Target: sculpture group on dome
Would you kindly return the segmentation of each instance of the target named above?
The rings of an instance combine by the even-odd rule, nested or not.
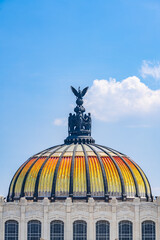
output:
[[[91,117],[90,113],[83,115],[80,111],[78,114],[74,114],[70,113],[69,116],[68,120],[69,124],[68,127],[68,131],[69,135],[86,135],[91,136]]]
[[[73,87],[71,86],[72,91],[77,98],[76,102],[77,106],[74,109],[75,114],[70,113],[68,119],[68,135],[71,136],[77,137],[78,136],[91,136],[91,115],[90,113],[86,114],[85,112],[85,108],[83,106],[83,98],[86,93],[88,89],[88,87],[85,88],[81,91],[79,86],[78,91]]]

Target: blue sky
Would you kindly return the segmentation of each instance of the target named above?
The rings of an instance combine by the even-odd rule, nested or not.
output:
[[[41,0],[36,1],[0,0],[0,105],[1,109],[0,128],[1,136],[0,140],[1,162],[0,174],[1,178],[0,195],[6,196],[11,178],[19,166],[31,155],[50,146],[62,143],[67,134],[66,118],[69,112],[73,111],[74,97],[70,90],[70,85],[83,87],[88,86],[90,87],[86,100],[86,109],[92,113],[93,119],[93,136],[97,142],[116,149],[130,156],[140,165],[147,175],[151,183],[154,195],[160,195],[160,179],[159,175],[160,161],[159,153],[160,133],[160,29],[160,2],[155,0],[134,0],[93,1],[61,0],[57,1]]]

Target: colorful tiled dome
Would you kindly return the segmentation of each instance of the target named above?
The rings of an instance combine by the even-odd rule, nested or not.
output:
[[[125,155],[110,148],[104,147],[94,144],[75,144],[74,143],[67,145],[60,145],[43,151],[35,155],[26,161],[18,170],[12,180],[10,186],[8,200],[18,199],[25,196],[28,199],[42,199],[47,196],[51,200],[72,197],[75,199],[91,197],[98,199],[107,199],[115,196],[122,199],[127,198],[132,198],[137,196],[148,199],[151,198],[151,192],[150,185],[145,175],[139,166],[135,162]]]
[[[98,200],[103,199],[106,201],[113,197],[124,200],[136,197],[139,197],[147,201],[152,199],[151,187],[142,169],[132,160],[128,156],[110,148],[95,144],[91,136],[91,121],[90,114],[84,116],[85,108],[82,106],[83,102],[82,98],[88,89],[85,89],[81,92],[74,92],[77,97],[77,106],[75,109],[76,115],[69,114],[69,134],[64,144],[49,148],[29,158],[16,172],[11,182],[7,200],[12,201],[17,200],[23,197],[29,200],[37,201],[46,197],[53,201],[70,197],[74,199],[87,199],[91,197]]]

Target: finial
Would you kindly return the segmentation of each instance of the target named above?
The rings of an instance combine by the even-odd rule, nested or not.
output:
[[[87,143],[93,143],[95,142],[91,136],[91,113],[85,114],[84,115],[85,109],[83,106],[83,98],[86,93],[87,93],[88,87],[85,88],[81,91],[79,86],[78,91],[73,87],[71,85],[71,89],[75,96],[77,97],[76,102],[77,106],[74,108],[75,114],[70,113],[68,119],[68,134],[69,136],[65,139],[65,143],[78,143],[76,142],[82,143],[80,142]]]
[[[71,85],[71,89],[75,96],[78,98],[82,99],[82,98],[86,93],[87,92],[89,87],[84,88],[81,92],[80,88],[79,86],[78,91],[73,87]]]

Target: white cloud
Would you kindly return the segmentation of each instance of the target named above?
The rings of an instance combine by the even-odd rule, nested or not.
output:
[[[89,90],[86,96],[86,101],[85,106],[87,107],[87,111],[90,111],[94,117],[100,120],[105,121],[118,121],[127,117],[133,117],[131,118],[137,117],[141,117],[145,118],[149,116],[155,117],[160,116],[160,90],[152,90],[143,83],[136,76],[132,76],[125,79],[119,82],[114,79],[106,80],[94,80],[93,84]]]
[[[160,62],[154,63],[155,62],[146,61],[144,60],[140,70],[141,74],[142,77],[145,78],[149,76],[150,76],[157,80],[160,80]]]
[[[54,125],[59,126],[66,126],[67,124],[67,119],[65,118],[58,118],[54,120],[53,123]]]

